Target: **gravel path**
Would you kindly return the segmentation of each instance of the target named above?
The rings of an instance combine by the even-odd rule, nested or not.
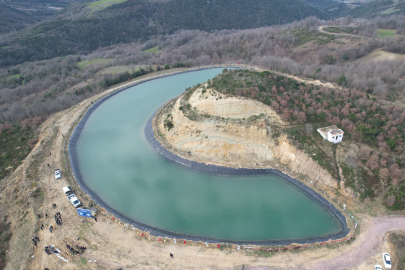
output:
[[[329,32],[322,29],[325,27],[330,27],[328,26],[319,26],[318,29],[319,32],[332,35],[350,36],[352,37],[363,38],[367,38],[362,36],[346,33],[337,33]]]

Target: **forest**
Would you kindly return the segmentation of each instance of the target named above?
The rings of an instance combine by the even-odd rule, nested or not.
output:
[[[85,99],[106,89],[111,84],[106,81],[122,82],[135,77],[124,74],[102,72],[107,66],[135,67],[144,64],[144,70],[156,70],[158,66],[168,65],[172,67],[232,63],[238,62],[260,66],[264,68],[321,80],[335,82],[344,74],[345,80],[338,81],[341,85],[367,91],[387,100],[395,100],[403,95],[405,66],[403,60],[372,62],[374,61],[358,61],[374,50],[379,49],[389,52],[400,53],[404,46],[404,40],[400,37],[389,37],[382,39],[375,37],[376,27],[391,27],[402,33],[405,29],[404,16],[363,22],[356,29],[357,33],[374,36],[374,38],[350,38],[318,33],[317,27],[326,22],[315,18],[308,18],[302,21],[280,26],[276,26],[247,30],[224,30],[211,33],[197,30],[182,30],[170,35],[163,35],[144,43],[133,43],[103,48],[87,55],[75,55],[23,64],[0,69],[0,121],[14,121],[31,117],[49,115],[72,106]],[[82,70],[77,63],[92,59],[107,59],[109,64],[94,64]],[[149,53],[144,50],[157,46],[161,52]],[[87,86],[82,84],[88,80]]]
[[[36,18],[30,14],[26,13],[3,4],[0,4],[0,34],[6,33],[12,31],[18,31],[24,28],[37,22]]]
[[[321,19],[327,19],[331,17],[327,12],[299,0],[288,0],[280,2],[275,0],[260,0],[252,2],[247,0],[200,1],[190,0],[154,1],[130,0],[93,13],[84,3],[76,3],[67,7],[58,15],[31,28],[26,29],[17,35],[9,35],[7,39],[0,40],[0,66],[9,66],[28,61],[47,59],[54,57],[80,53],[88,53],[93,50],[115,44],[137,41],[142,42],[161,34],[170,34],[181,29],[197,29],[208,32],[213,30],[254,28],[277,24],[283,24],[303,19],[310,16],[315,16]]]
[[[394,3],[389,0],[378,0],[363,4],[356,8],[352,9],[343,2],[337,2],[330,0],[287,0],[283,1],[269,0],[259,0],[255,1],[241,0],[202,1],[188,0],[155,1],[149,0],[129,0],[98,10],[91,9],[88,3],[71,0],[63,1],[39,1],[34,5],[28,2],[16,2],[6,1],[0,10],[0,33],[7,33],[0,37],[0,66],[4,67],[32,61],[47,59],[75,54],[87,54],[96,49],[122,43],[143,42],[161,35],[172,34],[179,30],[192,30],[196,29],[209,32],[226,29],[249,29],[274,25],[279,25],[301,20],[308,17],[313,16],[323,20],[328,20],[346,16],[358,18],[381,16],[384,18],[390,15],[405,13],[405,3],[401,0]],[[40,22],[33,27],[25,27]]]
[[[377,0],[371,1],[367,3],[349,11],[350,15],[356,18],[372,18],[378,16],[383,16],[397,14],[404,14],[405,10],[405,1]]]

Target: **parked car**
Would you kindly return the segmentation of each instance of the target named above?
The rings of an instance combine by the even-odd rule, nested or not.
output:
[[[71,195],[69,195],[68,198],[69,200],[76,208],[82,205],[78,198],[73,194]]]
[[[391,269],[391,259],[389,254],[387,253],[383,253],[384,268],[385,267],[387,269]]]
[[[67,187],[63,187],[62,189],[65,195],[68,196],[73,194],[71,187],[72,186],[65,186]]]
[[[379,265],[375,265],[375,270],[383,270],[383,268]]]
[[[56,169],[55,172],[55,179],[61,179],[61,173],[60,169]]]

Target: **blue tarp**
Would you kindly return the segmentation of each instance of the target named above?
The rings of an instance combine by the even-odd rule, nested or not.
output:
[[[77,209],[79,216],[89,217],[92,217],[91,210],[89,209],[82,209],[79,208]]]

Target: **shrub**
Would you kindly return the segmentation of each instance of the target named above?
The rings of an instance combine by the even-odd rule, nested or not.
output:
[[[345,75],[342,74],[338,79],[337,81],[338,85],[341,85],[342,86],[347,84],[347,81]]]

